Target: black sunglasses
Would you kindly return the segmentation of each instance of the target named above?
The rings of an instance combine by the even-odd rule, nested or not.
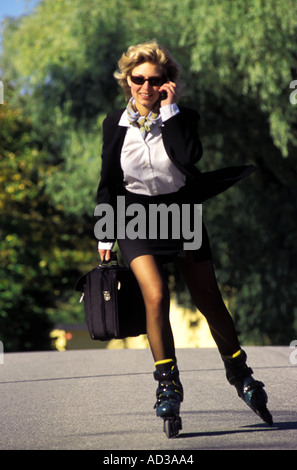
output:
[[[148,81],[150,86],[160,86],[165,83],[166,80],[162,77],[153,77],[147,78],[147,79],[141,76],[133,76],[131,75],[130,77],[132,82],[137,85],[142,85],[147,81]]]

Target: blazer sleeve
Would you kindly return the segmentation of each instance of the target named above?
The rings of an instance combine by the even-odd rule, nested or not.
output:
[[[177,114],[164,122],[162,129],[163,140],[165,148],[169,156],[180,168],[184,168],[190,170],[193,166],[196,163],[201,159],[203,152],[202,146],[197,130],[200,117],[198,113],[193,109],[180,108],[180,113]]]
[[[101,157],[101,174],[99,183],[97,191],[97,204],[106,203],[111,203],[110,184],[110,160],[109,162],[110,149],[109,148],[112,142],[112,132],[113,126],[109,122],[110,120],[108,115],[103,122],[103,141]]]
[[[123,111],[110,115],[108,115],[103,122],[103,141],[101,159],[101,173],[100,180],[97,192],[97,203],[108,203],[113,204],[116,195],[123,193],[123,174],[120,163],[120,156],[126,132],[126,128],[118,126],[119,117],[120,117]]]
[[[108,223],[113,222],[113,230],[114,236],[108,236],[111,230],[106,230],[106,237],[99,236],[98,228],[102,217],[107,217],[107,215],[99,215],[97,226],[97,233],[95,229],[95,235],[97,239],[103,242],[114,242],[116,237],[117,196],[123,193],[123,176],[120,164],[120,151],[125,135],[125,129],[118,126],[118,113],[115,115],[107,115],[103,123],[103,141],[101,159],[101,174],[97,192],[97,206],[95,215],[97,216],[104,204],[108,205],[109,214],[113,214],[113,218],[108,217]]]

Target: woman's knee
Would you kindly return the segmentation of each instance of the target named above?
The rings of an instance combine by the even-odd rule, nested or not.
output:
[[[156,312],[156,316],[159,312],[162,312],[165,308],[167,311],[169,304],[169,299],[167,291],[163,288],[162,287],[160,288],[150,288],[145,292],[144,296],[144,300],[147,307],[151,310]]]
[[[131,267],[137,279],[141,289],[145,303],[152,308],[157,309],[168,303],[169,294],[168,287],[163,271],[156,261],[153,256],[141,256],[131,263]]]

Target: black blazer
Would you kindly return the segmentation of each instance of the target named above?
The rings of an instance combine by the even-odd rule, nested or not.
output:
[[[222,192],[243,178],[255,171],[254,165],[230,167],[210,172],[201,173],[194,165],[201,159],[203,151],[197,130],[199,115],[196,111],[188,108],[179,107],[180,112],[163,123],[161,130],[165,149],[170,159],[182,173],[186,175],[186,183],[191,186],[193,202],[200,203],[213,196]],[[124,111],[122,108],[108,115],[103,122],[103,141],[102,154],[101,177],[97,192],[97,204],[108,203],[116,210],[116,199],[118,195],[124,194],[123,173],[120,163],[121,151],[128,127],[118,126],[119,121]]]
[[[199,173],[194,164],[198,162],[202,156],[202,146],[197,133],[197,127],[199,119],[199,115],[196,111],[184,108],[180,108],[180,113],[165,121],[162,130],[163,141],[167,154],[180,171],[191,179]],[[120,118],[125,110],[118,110],[107,116],[103,123],[103,143],[102,154],[101,177],[97,193],[97,203],[112,203],[115,196],[123,193],[123,173],[120,164],[120,160],[121,152],[127,128],[118,125]]]

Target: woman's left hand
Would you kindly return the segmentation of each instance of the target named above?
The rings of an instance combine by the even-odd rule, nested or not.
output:
[[[169,81],[165,83],[160,87],[159,92],[165,91],[167,94],[167,98],[160,101],[160,105],[161,107],[166,105],[175,103],[177,99],[176,88],[176,84],[173,82]]]

